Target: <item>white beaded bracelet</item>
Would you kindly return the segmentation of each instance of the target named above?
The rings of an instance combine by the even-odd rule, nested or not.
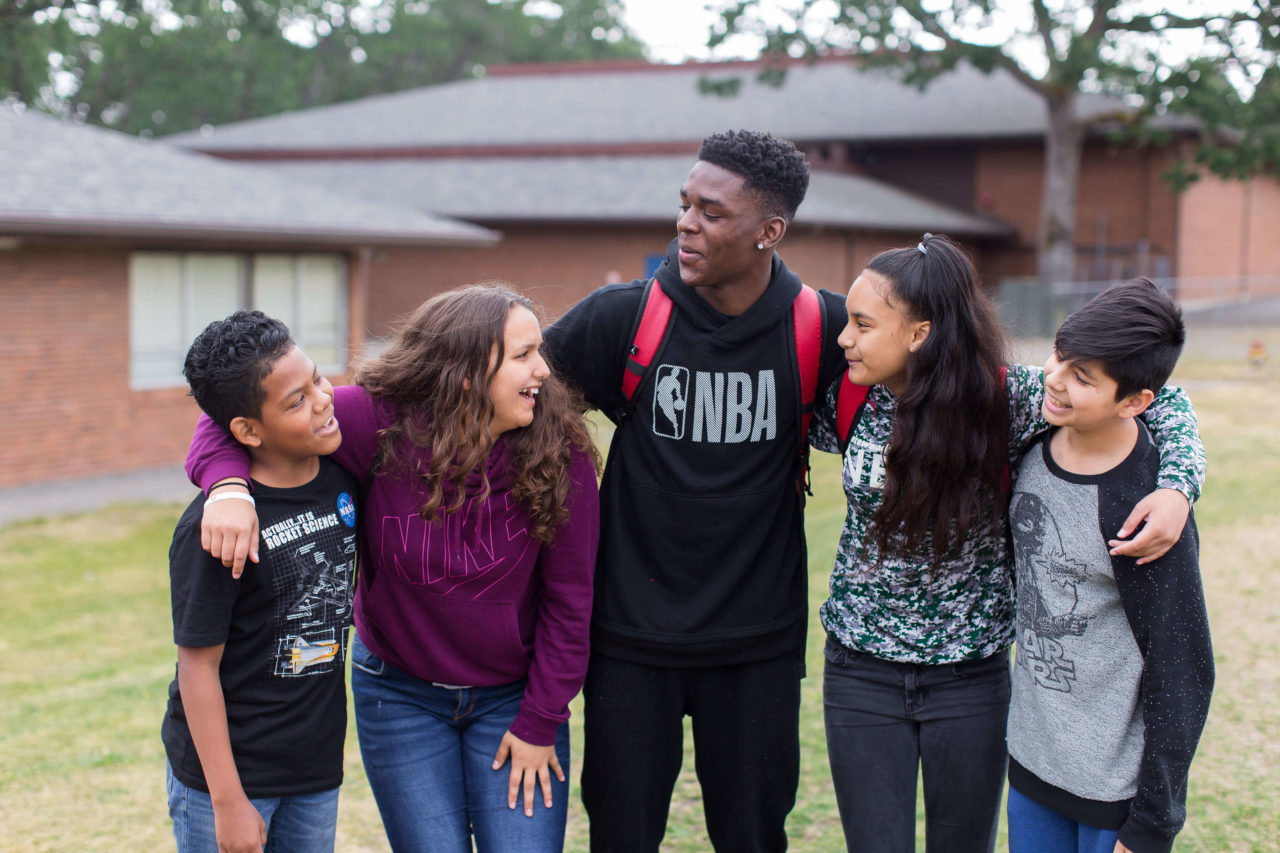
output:
[[[250,494],[243,492],[222,492],[222,493],[209,497],[205,500],[205,505],[211,504],[219,501],[231,499],[246,501],[252,505],[256,505],[254,498]]]

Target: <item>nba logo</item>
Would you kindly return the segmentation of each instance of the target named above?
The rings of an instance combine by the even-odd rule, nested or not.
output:
[[[674,439],[680,439],[684,437],[689,387],[689,370],[684,367],[664,364],[657,369],[654,383],[652,424],[655,434]]]

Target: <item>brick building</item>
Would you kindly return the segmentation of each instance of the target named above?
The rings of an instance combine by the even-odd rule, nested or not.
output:
[[[406,247],[429,256],[431,247],[490,244],[498,236],[477,226],[331,194],[166,146],[0,106],[0,426],[0,487],[166,465],[182,460],[198,412],[181,375],[182,356],[202,326],[242,306],[260,307],[287,321],[308,354],[331,376],[340,377],[363,343],[371,256],[390,247]]]
[[[379,251],[371,268],[370,331],[383,333],[388,319],[417,304],[423,280],[434,290],[486,277],[512,281],[546,304],[553,315],[606,280],[644,275],[671,238],[679,188],[705,135],[734,126],[768,130],[804,147],[814,167],[811,191],[781,249],[789,264],[815,286],[844,290],[872,252],[915,240],[923,230],[946,232],[966,243],[989,284],[1033,273],[1042,183],[1044,105],[1006,73],[985,75],[963,66],[921,92],[880,73],[859,73],[844,59],[791,65],[781,87],[757,81],[757,63],[653,65],[635,61],[494,68],[486,76],[173,136],[171,141],[215,156],[263,165],[306,183],[351,191],[388,204],[433,211],[502,231],[503,241],[489,249],[455,248],[436,254],[427,270],[416,252]],[[1178,150],[1114,145],[1101,132],[1089,138],[1083,155],[1077,218],[1077,279],[1113,279],[1138,274],[1187,277],[1280,274],[1280,244],[1260,238],[1280,212],[1280,186],[1268,179],[1239,185],[1208,178],[1175,196],[1160,178]],[[1082,117],[1112,114],[1116,101],[1086,96],[1081,103]],[[1193,130],[1189,122],[1166,119],[1174,139]],[[736,87],[733,97],[712,93]]]
[[[203,324],[245,304],[283,317],[330,375],[340,376],[370,336],[385,335],[395,319],[441,289],[481,280],[507,280],[557,314],[602,283],[645,275],[657,265],[673,235],[679,190],[704,135],[733,126],[767,130],[800,144],[813,164],[810,192],[781,249],[789,265],[814,286],[843,291],[873,252],[915,242],[923,231],[949,233],[969,248],[989,285],[1033,273],[1045,118],[1042,103],[1007,76],[958,69],[921,92],[881,74],[857,73],[845,60],[791,66],[781,87],[757,82],[755,63],[665,66],[625,62],[495,68],[487,76],[212,128],[152,144],[0,108],[0,422],[21,438],[0,449],[0,487],[180,461],[195,414],[178,373],[181,353]],[[1280,186],[1270,179],[1240,184],[1207,179],[1176,197],[1159,178],[1177,150],[1118,146],[1099,135],[1089,138],[1082,163],[1077,220],[1077,278],[1114,279],[1140,273],[1198,282],[1280,275],[1280,243],[1264,236],[1280,214]],[[1113,101],[1084,99],[1085,115],[1109,114]],[[1190,128],[1170,121],[1174,137]],[[732,98],[712,92],[737,87]]]

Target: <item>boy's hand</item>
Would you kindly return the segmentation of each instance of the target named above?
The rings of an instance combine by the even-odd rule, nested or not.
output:
[[[1117,841],[1113,853],[1133,853],[1130,849],[1121,842]]]
[[[247,559],[259,562],[258,548],[259,528],[255,505],[243,500],[225,500],[205,505],[201,525],[201,546],[214,557],[220,559],[224,566],[231,567],[233,578],[240,578]]]
[[[541,785],[545,808],[551,808],[553,804],[549,768],[554,771],[558,780],[562,782],[566,779],[555,752],[554,746],[536,746],[523,741],[508,731],[504,735],[493,764],[494,771],[500,769],[510,754],[512,765],[509,782],[508,807],[514,810],[517,806],[519,790],[523,783],[524,812],[527,817],[533,817],[533,801],[535,780]]]
[[[1143,498],[1134,508],[1113,540],[1109,541],[1110,555],[1136,557],[1139,565],[1150,562],[1164,555],[1179,540],[1190,512],[1190,505],[1186,497],[1179,491],[1167,488],[1158,490]],[[1124,540],[1145,521],[1145,527],[1129,541]]]
[[[261,815],[246,797],[242,796],[235,800],[215,807],[214,812],[216,837],[219,853],[261,853],[267,839],[266,827]]]

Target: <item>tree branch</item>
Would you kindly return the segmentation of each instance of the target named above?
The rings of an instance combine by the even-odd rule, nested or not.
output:
[[[904,2],[899,6],[914,18],[926,32],[943,40],[947,48],[960,54],[969,59],[980,57],[983,64],[993,67],[999,67],[1009,72],[1023,85],[1043,97],[1049,97],[1050,91],[1044,82],[1032,76],[1015,61],[998,47],[977,44],[955,37],[941,24],[936,14],[925,10],[920,2],[914,1]]]
[[[1052,39],[1052,18],[1043,0],[1034,0],[1033,7],[1037,30],[1040,36],[1048,57],[1053,58],[1056,54],[1056,49]]]
[[[1093,17],[1084,36],[1095,40],[1100,39],[1111,26],[1108,14],[1116,8],[1118,0],[1098,0],[1095,5]]]

